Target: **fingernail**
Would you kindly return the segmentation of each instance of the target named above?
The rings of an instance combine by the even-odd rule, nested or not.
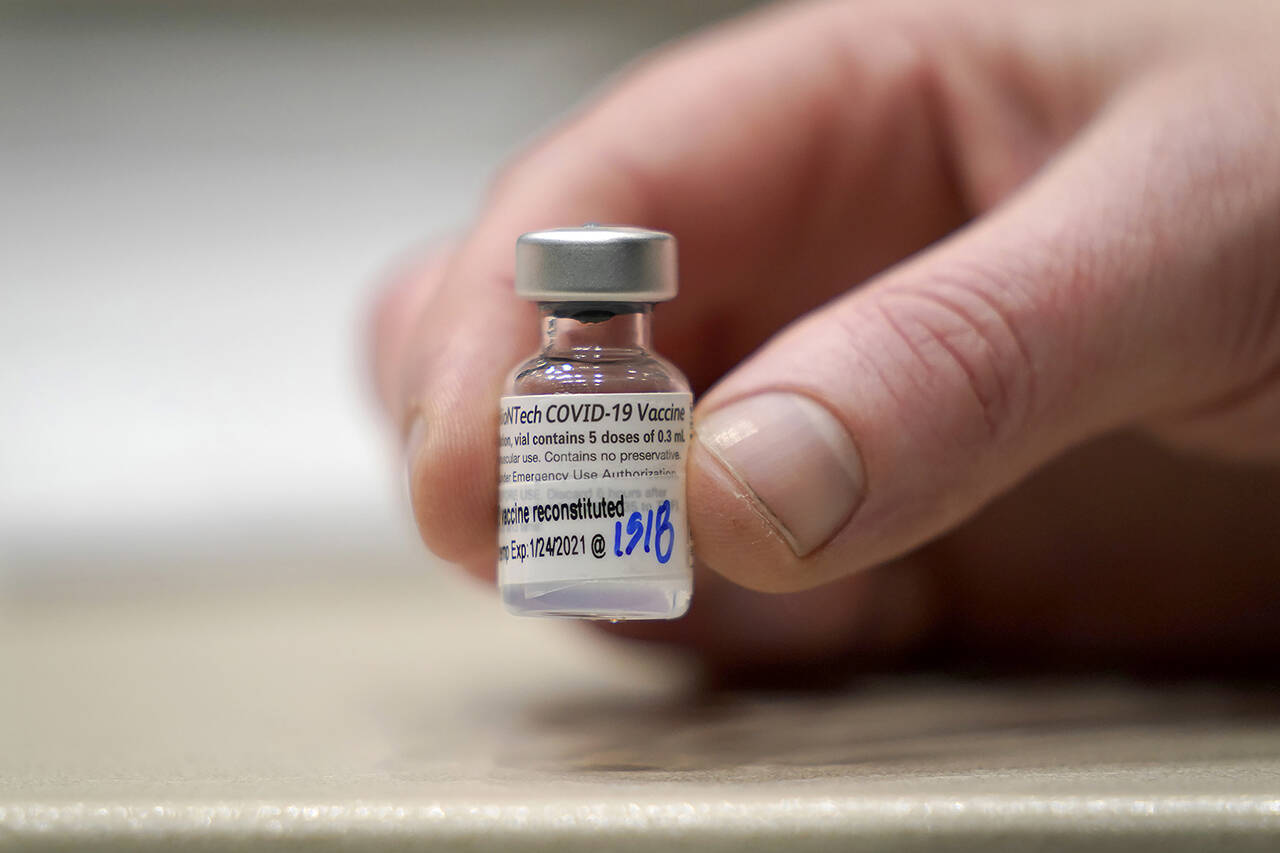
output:
[[[418,456],[427,436],[427,424],[421,412],[415,412],[405,433],[404,446],[407,460],[411,462]]]
[[[804,556],[821,546],[843,527],[862,499],[865,482],[860,458],[844,426],[824,407],[803,395],[771,391],[736,401],[702,416],[695,428],[700,441],[756,496],[765,510],[776,520],[780,531],[798,556]]]
[[[420,455],[427,436],[427,424],[421,413],[416,413],[412,417],[404,437],[405,459],[405,494],[410,504],[412,504],[413,492],[413,476],[415,463]]]

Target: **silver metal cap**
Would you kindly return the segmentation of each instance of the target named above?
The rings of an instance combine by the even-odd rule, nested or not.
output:
[[[673,236],[665,232],[622,226],[589,225],[580,227],[551,229],[526,233],[518,239],[516,249],[515,291],[520,297],[541,302],[653,302],[671,300],[677,293],[676,244]]]

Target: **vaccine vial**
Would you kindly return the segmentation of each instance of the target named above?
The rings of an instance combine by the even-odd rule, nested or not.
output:
[[[674,619],[686,613],[692,594],[692,553],[686,517],[686,463],[691,432],[692,395],[687,380],[673,365],[650,350],[653,304],[672,299],[677,291],[675,239],[667,233],[636,228],[589,226],[531,232],[516,241],[516,294],[539,304],[542,315],[542,349],[512,372],[500,404],[499,541],[498,581],[505,606],[514,614],[611,620]]]

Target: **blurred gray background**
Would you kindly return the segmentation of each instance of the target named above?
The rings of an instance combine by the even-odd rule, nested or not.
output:
[[[0,581],[71,586],[132,576],[156,582],[235,574],[413,571],[429,560],[412,539],[391,439],[378,419],[364,374],[365,321],[373,283],[399,254],[467,222],[494,167],[632,58],[664,41],[750,5],[739,0],[629,2],[512,2],[339,3],[0,3]]]

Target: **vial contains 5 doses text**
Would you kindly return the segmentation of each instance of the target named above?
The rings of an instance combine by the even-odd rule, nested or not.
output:
[[[692,554],[686,519],[685,476],[693,397],[682,373],[649,349],[652,305],[676,296],[676,244],[670,234],[636,228],[585,226],[527,233],[516,242],[516,294],[539,303],[543,316],[542,350],[514,370],[500,405],[499,540],[499,582],[505,606],[516,614],[620,620],[678,618],[687,610],[692,592]]]

